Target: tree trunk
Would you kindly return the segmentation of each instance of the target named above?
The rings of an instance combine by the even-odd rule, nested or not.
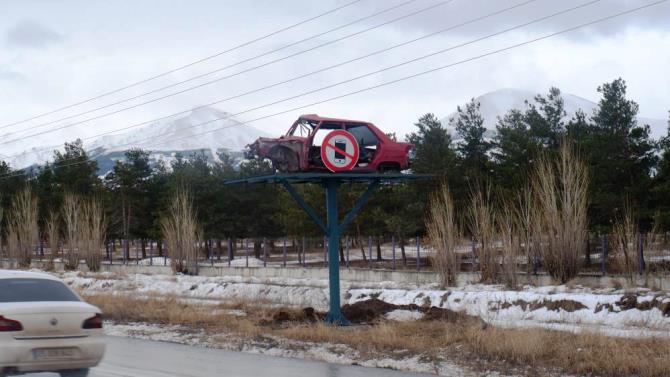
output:
[[[146,259],[147,258],[146,247],[146,241],[143,237],[143,239],[141,239],[141,245],[142,259]]]
[[[158,255],[159,257],[163,257],[164,256],[164,252],[163,245],[160,239],[159,241],[158,239],[157,243]]]
[[[262,248],[262,243],[260,240],[254,239],[253,243],[253,247],[254,257],[260,260]]]
[[[383,257],[382,259],[381,242],[381,237],[377,236],[379,237],[376,237],[376,243],[377,259],[378,261],[382,261]]]
[[[346,263],[345,258],[344,250],[342,242],[340,242],[339,245],[339,251],[340,259],[340,263]]]
[[[400,239],[400,243],[401,255],[403,262],[403,263],[406,267],[407,263],[407,259],[405,249],[405,240],[404,236],[401,236]]]

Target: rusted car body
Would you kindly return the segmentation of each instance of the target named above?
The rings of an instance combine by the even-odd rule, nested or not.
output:
[[[342,129],[348,131],[356,138],[360,149],[359,160],[351,171],[364,172],[376,172],[401,171],[407,169],[410,163],[409,156],[410,150],[414,147],[411,143],[396,142],[371,123],[362,121],[322,117],[315,114],[307,114],[299,117],[286,134],[277,138],[259,138],[253,143],[247,146],[247,157],[259,157],[269,159],[276,170],[283,172],[314,171],[322,171],[327,170],[322,161],[320,152],[321,142],[327,133],[336,129]]]

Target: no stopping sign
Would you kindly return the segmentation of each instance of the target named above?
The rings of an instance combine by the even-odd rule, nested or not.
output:
[[[347,171],[352,169],[358,161],[359,155],[359,147],[354,136],[348,132],[343,130],[334,130],[324,138],[321,148],[321,157],[324,164],[328,169],[334,172]]]

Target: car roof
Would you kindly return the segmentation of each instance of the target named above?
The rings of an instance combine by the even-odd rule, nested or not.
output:
[[[47,273],[34,271],[26,271],[6,270],[0,269],[0,279],[5,279],[28,278],[39,279],[60,280],[54,276]]]
[[[354,120],[348,119],[338,118],[322,117],[316,114],[304,114],[299,117],[300,119],[304,119],[316,121],[324,121],[341,122],[362,123],[366,124],[370,124],[372,122],[358,120]]]

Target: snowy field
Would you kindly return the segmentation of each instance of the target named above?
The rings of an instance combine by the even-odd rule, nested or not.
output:
[[[574,332],[593,331],[615,336],[636,337],[670,337],[670,293],[641,288],[624,290],[612,288],[595,289],[578,286],[556,286],[536,287],[526,286],[516,291],[495,285],[471,285],[445,290],[432,286],[401,286],[395,282],[372,283],[353,283],[342,281],[342,302],[351,304],[373,298],[397,305],[435,306],[474,315],[493,325],[512,328],[536,327]],[[110,273],[88,274],[69,272],[58,275],[70,286],[87,295],[104,294],[156,297],[169,296],[205,304],[226,301],[242,300],[280,306],[309,307],[324,311],[328,308],[327,280],[275,278],[260,279],[235,276],[207,277],[175,275],[117,274]],[[387,318],[397,320],[413,320],[421,318],[421,312],[409,310],[398,310],[387,314]]]

